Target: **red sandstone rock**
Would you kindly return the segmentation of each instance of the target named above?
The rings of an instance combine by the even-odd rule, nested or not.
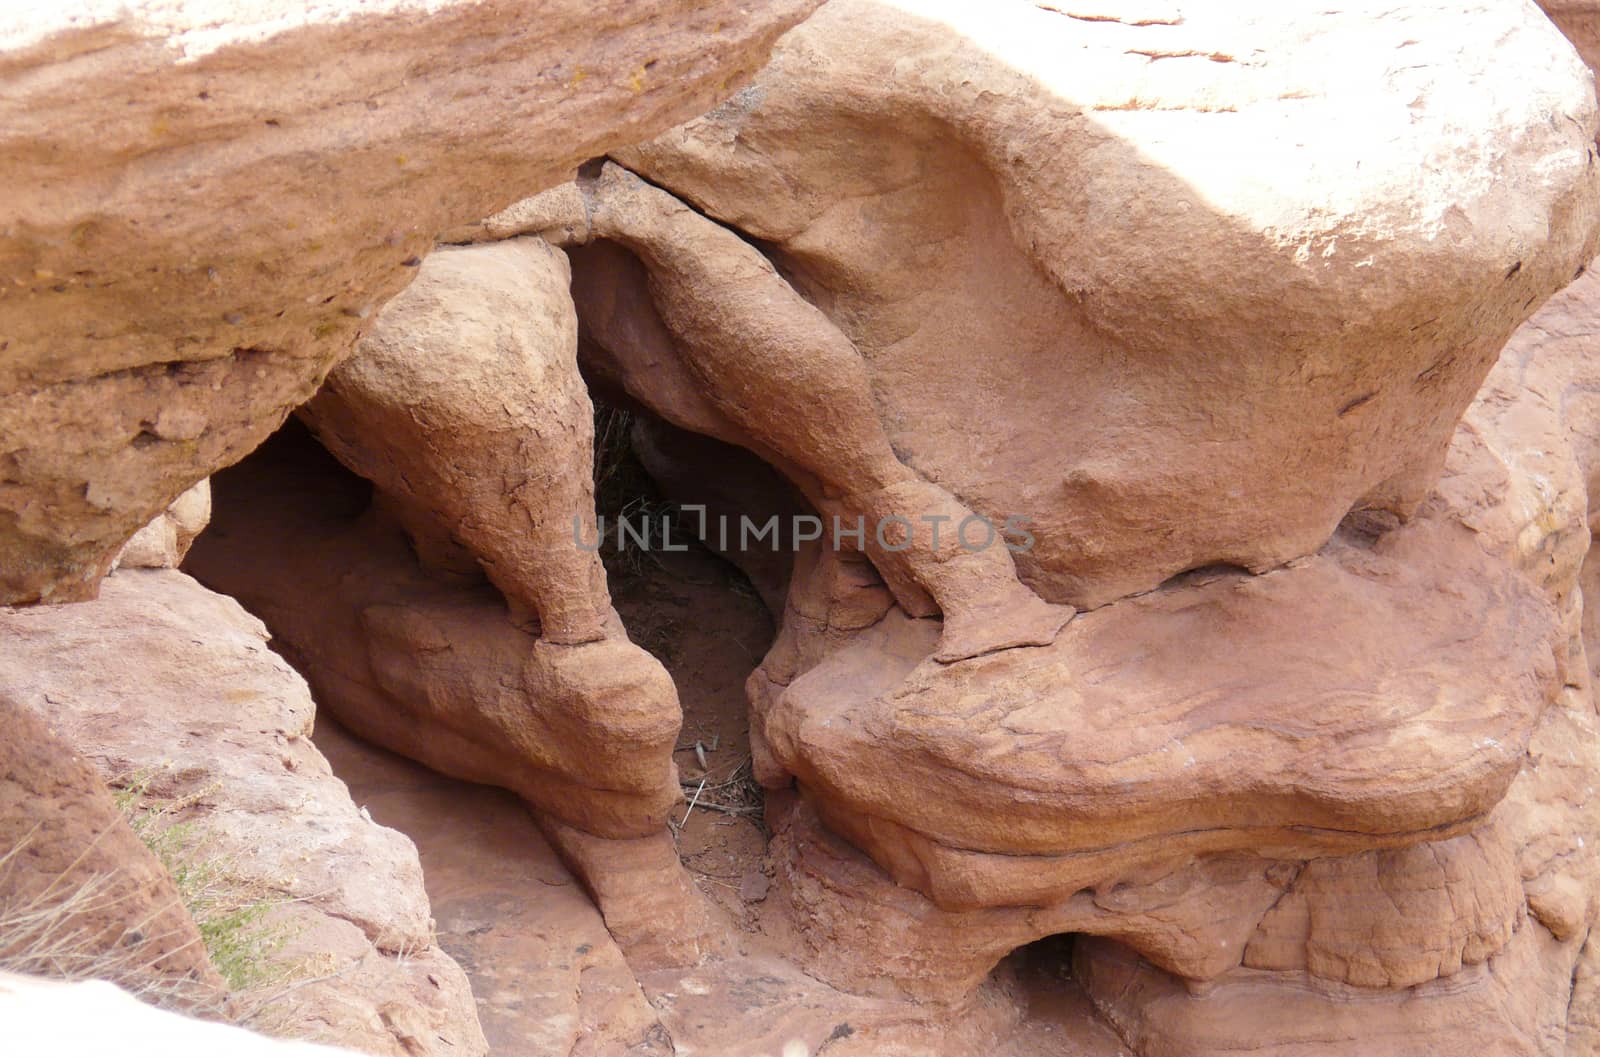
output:
[[[598,551],[578,545],[597,541],[592,480],[593,410],[576,365],[577,329],[565,256],[539,238],[520,238],[483,246],[443,248],[420,265],[417,280],[390,304],[352,356],[336,368],[302,414],[324,445],[355,471],[375,483],[402,518],[425,561],[444,549],[467,553],[546,643],[574,646],[603,639],[610,604]]]
[[[762,62],[773,39],[816,6],[813,0],[782,0],[753,7],[660,0],[542,3],[535,18],[517,1],[298,5],[145,1],[124,5],[77,1],[6,6],[0,19],[0,267],[0,442],[7,485],[0,503],[0,602],[89,598],[122,543],[197,480],[247,454],[311,394],[384,303],[407,284],[440,230],[471,222],[567,178],[585,158],[656,132],[724,98]]]
[[[487,584],[421,567],[401,527],[368,503],[370,488],[341,469],[307,435],[281,437],[248,464],[214,479],[219,504],[211,530],[196,543],[189,565],[203,581],[240,599],[272,627],[280,647],[305,673],[320,702],[356,733],[455,776],[502,785],[556,819],[590,833],[617,838],[643,838],[659,833],[680,795],[670,754],[681,722],[674,687],[658,662],[629,642],[613,616],[606,640],[575,647],[543,643],[511,622],[504,599]]]
[[[0,693],[49,718],[66,742],[112,776],[146,776],[151,797],[195,802],[178,820],[189,824],[193,853],[269,903],[289,942],[274,955],[292,976],[284,1000],[260,1015],[280,1031],[348,1045],[382,1057],[481,1057],[486,1051],[466,980],[458,966],[437,947],[415,847],[403,835],[368,821],[309,740],[315,710],[304,682],[267,647],[263,626],[235,603],[174,570],[123,570],[107,580],[97,601],[66,606],[0,609]],[[121,864],[156,892],[170,892],[170,881],[125,828],[105,843],[95,869]],[[57,834],[38,849],[51,860],[72,855],[82,846],[68,834]],[[18,747],[34,745],[28,725],[6,720]],[[286,985],[270,984],[268,999]]]
[[[46,716],[19,702],[12,686],[0,686],[0,885],[0,962],[14,971],[111,980],[176,1007],[215,1006],[226,987],[211,964],[199,932],[164,866],[136,835],[113,800],[101,775],[51,728]]]
[[[1038,545],[1016,559],[1026,581],[1047,599],[1089,607],[1156,586],[1175,573],[1222,561],[1261,571],[1317,550],[1353,506],[1410,513],[1428,494],[1454,427],[1512,330],[1595,254],[1594,99],[1589,76],[1568,44],[1531,5],[1493,3],[1315,14],[1285,3],[1093,5],[834,2],[784,38],[754,84],[707,115],[615,157],[765,250],[781,274],[850,339],[871,382],[874,411],[905,463],[988,517],[1030,516]],[[669,419],[684,413],[671,367],[621,346],[661,389],[652,403]]]
[[[194,552],[194,568],[265,616],[325,702],[361,733],[453,774],[511,787],[535,808],[660,1006],[727,1016],[713,989],[743,986],[750,1040],[866,1054],[876,1042],[826,1032],[828,1003],[884,1022],[905,1009],[991,1026],[1018,1011],[1007,952],[1042,937],[1077,933],[1073,972],[1099,1012],[1139,1054],[1561,1054],[1593,1046],[1599,870],[1593,789],[1600,748],[1581,586],[1597,477],[1588,280],[1499,347],[1595,250],[1595,98],[1578,58],[1529,4],[1306,13],[1266,1],[1195,8],[837,0],[785,38],[757,81],[711,114],[582,172],[577,182],[462,227],[375,323],[356,322],[401,286],[425,239],[555,178],[510,178],[514,148],[444,188],[444,143],[429,143],[419,171],[356,151],[329,178],[302,165],[342,120],[313,90],[288,134],[217,135],[240,155],[216,176],[331,189],[333,220],[297,207],[203,233],[183,210],[136,236],[52,206],[41,238],[24,231],[14,328],[33,344],[65,320],[117,334],[113,364],[94,335],[24,361],[10,418],[16,524],[0,543],[9,597],[72,596],[98,577],[109,546],[190,480],[254,444],[360,331],[368,337],[305,415],[370,487],[331,471],[315,448],[239,470],[236,501]],[[561,550],[564,519],[593,513],[578,347],[595,378],[676,426],[745,447],[782,473],[823,515],[1027,515],[1036,546],[1016,553],[864,540],[853,553],[810,548],[794,563],[781,636],[751,681],[754,771],[774,792],[772,882],[759,914],[800,964],[766,972],[689,883],[661,826],[676,798],[677,697],[658,665],[627,641],[594,558]],[[396,910],[351,892],[310,941],[386,979],[385,943],[428,939],[414,899]],[[63,635],[8,642],[13,679],[32,688],[84,669]],[[376,1046],[417,1050],[431,1025],[465,1021],[456,997],[386,1008]],[[78,628],[138,650],[106,607],[5,617],[16,628]],[[440,194],[378,243],[373,186]],[[58,263],[122,233],[109,273],[58,282]],[[433,79],[470,88],[495,71],[493,62],[448,66]],[[113,206],[169,193],[142,168]],[[149,262],[171,268],[177,296],[150,305]],[[200,269],[241,306],[215,321]],[[493,30],[494,5],[436,23]],[[356,113],[390,145],[417,130]],[[496,114],[464,139],[504,147]],[[84,65],[113,66],[136,53],[122,40]],[[210,41],[178,32],[204,76]],[[103,150],[146,132],[111,122]]]

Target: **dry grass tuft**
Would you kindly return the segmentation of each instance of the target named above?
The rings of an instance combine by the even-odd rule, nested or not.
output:
[[[140,774],[112,782],[112,793],[125,820],[171,875],[181,903],[195,921],[210,959],[231,990],[221,995],[211,986],[159,969],[156,963],[174,953],[163,942],[176,936],[151,934],[152,922],[172,908],[159,907],[123,927],[122,936],[107,936],[104,922],[124,918],[130,895],[117,893],[113,875],[84,875],[77,870],[83,855],[44,888],[26,896],[9,876],[37,836],[37,829],[0,855],[0,971],[61,980],[107,980],[151,1004],[207,1019],[232,1022],[268,1034],[293,1037],[306,1035],[285,999],[300,988],[326,980],[337,973],[311,974],[308,966],[279,957],[293,933],[275,920],[274,911],[291,900],[238,873],[229,857],[215,852],[213,840],[192,822],[177,817],[213,790],[205,790],[177,799],[161,800],[149,794],[151,774]]]
[[[37,834],[36,829],[0,856],[0,894],[0,916],[0,971],[65,980],[107,979],[142,999],[167,1008],[195,1012],[215,1008],[216,996],[201,983],[159,971],[156,963],[172,953],[161,942],[175,936],[150,932],[153,921],[170,908],[156,907],[146,918],[129,923],[120,937],[107,937],[103,922],[116,918],[130,897],[115,893],[111,875],[77,875],[76,864],[31,896],[18,894],[9,877]],[[151,950],[161,950],[162,954],[152,957]]]
[[[192,822],[177,820],[181,814],[216,791],[214,787],[204,788],[177,799],[158,799],[149,793],[151,774],[142,774],[111,783],[117,804],[133,831],[165,867],[178,891],[181,902],[196,922],[211,962],[234,992],[277,984],[291,970],[276,958],[291,935],[268,919],[273,909],[287,901],[282,895],[237,872],[232,859],[215,851],[212,840]]]

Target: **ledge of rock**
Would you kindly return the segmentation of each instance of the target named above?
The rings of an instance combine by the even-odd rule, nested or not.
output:
[[[873,854],[897,878],[952,908],[1042,903],[1201,852],[1246,850],[1303,858],[1435,838],[1483,820],[1515,778],[1537,719],[1555,692],[1555,611],[1513,570],[1493,562],[1458,527],[1419,522],[1369,546],[1338,540],[1317,556],[1257,578],[1235,573],[1202,575],[1082,616],[1049,648],[1007,651],[949,667],[921,664],[935,629],[892,614],[797,677],[779,670],[759,722],[770,752],[817,802],[824,818]]]
[[[1571,47],[1533,5],[1423,3],[1381,12],[1365,7],[1318,13],[1268,0],[1222,5],[1140,4],[1134,19],[1121,6],[836,0],[784,37],[754,84],[708,114],[615,158],[765,249],[787,280],[843,331],[864,361],[883,428],[903,461],[994,521],[1028,516],[1037,545],[1016,559],[1025,581],[1048,600],[1091,606],[1156,586],[1177,573],[1220,561],[1260,571],[1317,550],[1353,506],[1412,512],[1437,477],[1453,428],[1514,328],[1595,255],[1597,180],[1593,80]],[[608,351],[637,365],[632,395],[689,429],[717,432],[674,382],[673,357],[637,340],[638,322]],[[630,315],[649,311],[650,297],[608,293]],[[704,320],[671,331],[681,345]]]
[[[10,189],[0,210],[0,518],[0,603],[89,598],[122,543],[197,480],[248,453],[309,396],[383,303],[407,284],[440,230],[478,220],[530,193],[566,180],[582,160],[666,128],[723,99],[762,63],[774,38],[816,6],[815,0],[782,0],[746,8],[669,0],[544,3],[534,18],[516,1],[338,5],[80,3],[10,5],[0,13],[0,183]]]

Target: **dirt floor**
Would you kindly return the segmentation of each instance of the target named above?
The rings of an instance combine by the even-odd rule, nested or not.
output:
[[[611,561],[609,571],[614,604],[635,641],[663,661],[677,684],[685,717],[675,756],[685,797],[684,810],[671,818],[681,857],[704,891],[747,929],[755,926],[749,904],[766,889],[761,864],[766,848],[761,791],[751,772],[744,680],[759,663],[775,634],[772,619],[756,594],[728,564],[697,547],[687,552],[653,552]]]
[[[1016,954],[998,969],[985,1014],[942,1024],[916,1007],[842,995],[795,968],[761,934],[760,915],[767,893],[760,791],[750,777],[744,683],[773,636],[772,621],[755,593],[735,570],[706,551],[611,556],[613,599],[635,640],[662,660],[677,682],[685,716],[676,756],[686,799],[671,818],[682,859],[704,891],[745,931],[740,954],[690,971],[632,972],[592,903],[515,798],[502,791],[455,781],[354,739],[329,718],[319,719],[316,742],[375,820],[406,832],[418,845],[442,947],[460,962],[470,977],[494,1057],[635,1054],[772,1057],[825,1053],[830,1057],[963,1057],[979,1051],[995,1057],[1110,1057],[1126,1052],[1065,976],[1065,953],[1046,944]]]

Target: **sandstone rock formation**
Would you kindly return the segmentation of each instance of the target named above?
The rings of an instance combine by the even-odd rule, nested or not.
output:
[[[1037,545],[1017,558],[1024,579],[1047,599],[1090,607],[1153,586],[1182,571],[1222,561],[1260,571],[1316,550],[1353,506],[1411,513],[1437,475],[1451,431],[1512,329],[1595,253],[1592,83],[1575,55],[1534,8],[1515,4],[1410,7],[1404,15],[1366,8],[1317,17],[1268,1],[1191,8],[1157,2],[1124,19],[1116,6],[843,2],[832,3],[786,37],[755,84],[704,117],[617,156],[628,167],[764,248],[791,285],[820,308],[860,352],[888,438],[906,463],[991,519],[1030,516]],[[646,402],[681,425],[702,430],[652,357]]]
[[[785,281],[762,254],[735,234],[609,162],[592,180],[579,181],[590,206],[591,234],[627,246],[646,264],[651,303],[671,333],[706,413],[792,479],[825,516],[830,533],[851,524],[860,532],[858,549],[871,556],[903,610],[915,616],[942,615],[940,642],[932,652],[940,661],[955,661],[1011,647],[1049,644],[1074,613],[1070,606],[1049,606],[1020,584],[1007,546],[963,547],[959,530],[974,513],[941,486],[921,477],[900,461],[876,416],[868,377],[854,345],[828,318]],[[943,537],[918,535],[917,520],[931,518],[951,527]],[[898,535],[884,532],[893,521]]]
[[[628,643],[617,623],[611,639],[575,648],[544,643],[511,622],[503,599],[487,584],[439,577],[418,563],[399,524],[368,505],[365,494],[307,438],[277,438],[245,469],[214,482],[220,502],[213,530],[198,541],[189,564],[204,581],[233,595],[269,622],[283,648],[309,676],[319,701],[356,732],[450,774],[507,786],[558,819],[609,837],[642,837],[658,832],[679,795],[670,756],[679,721],[674,687],[657,662]]]
[[[1581,605],[1600,478],[1600,378],[1591,364],[1600,281],[1583,270],[1600,245],[1600,114],[1584,63],[1533,5],[1292,6],[834,0],[782,39],[753,83],[703,118],[579,168],[575,180],[491,212],[558,174],[508,178],[520,153],[508,146],[382,250],[303,241],[372,227],[370,203],[300,229],[250,216],[225,261],[262,263],[234,325],[266,336],[227,351],[203,301],[181,293],[129,342],[117,385],[146,386],[147,336],[187,335],[153,439],[17,447],[12,597],[64,596],[173,491],[253,444],[327,371],[294,425],[215,480],[218,512],[185,566],[262,617],[319,699],[357,734],[453,776],[512,789],[597,906],[638,988],[615,1004],[639,1053],[680,1049],[668,1025],[730,1016],[709,994],[735,992],[740,1048],[756,1043],[886,1057],[886,1025],[960,1021],[959,1052],[992,1049],[1050,990],[1084,1004],[1137,1055],[1589,1054],[1599,1045],[1596,615]],[[358,1013],[337,1022],[340,1037],[381,1053],[481,1052],[460,974],[436,947],[407,848],[357,819],[304,739],[312,705],[238,607],[172,571],[124,570],[91,605],[0,613],[0,682],[112,769],[182,750],[175,790],[215,773],[251,793],[213,816],[261,877],[306,900],[308,947],[349,960]],[[680,691],[615,613],[597,538],[589,384],[642,416],[640,459],[669,492],[719,512],[800,515],[819,531],[783,533],[794,560],[705,540],[748,568],[782,625],[749,677],[749,770],[765,789],[769,847],[737,880],[739,933],[678,862]],[[100,394],[68,342],[59,376],[11,413],[20,431]],[[219,425],[190,359],[259,381]],[[175,510],[129,564],[175,561],[196,518]],[[90,329],[126,303],[81,279],[57,291]],[[331,204],[376,185],[374,154],[339,167]],[[164,260],[182,220],[134,241],[126,261]],[[442,26],[491,28],[500,8],[444,6]],[[464,135],[496,144],[536,92]],[[317,827],[276,821],[309,783]],[[505,78],[452,52],[439,78]],[[345,874],[327,833],[358,843],[366,869]],[[438,186],[443,154],[432,144],[410,190]],[[786,8],[754,17],[742,42],[773,34]],[[105,651],[151,661],[109,682]],[[331,133],[302,126],[298,165]],[[1024,985],[1030,944],[1051,969]],[[608,966],[590,947],[554,963]],[[279,178],[280,143],[254,160]]]
[[[190,566],[202,579],[238,598],[272,625],[280,648],[308,675],[319,702],[357,733],[451,775],[511,788],[537,811],[546,831],[606,910],[608,928],[629,940],[629,954],[639,965],[691,961],[719,946],[718,926],[683,873],[664,825],[680,795],[671,754],[681,721],[674,686],[657,661],[629,642],[614,614],[607,620],[608,639],[575,647],[546,643],[512,623],[505,600],[489,586],[421,562],[397,520],[308,436],[290,428],[241,466],[218,475],[218,519],[193,550]]]
[[[209,961],[200,934],[164,867],[131,829],[96,771],[36,713],[17,702],[8,688],[0,693],[0,724],[7,735],[0,745],[0,964],[15,972],[48,973],[69,978],[113,980],[174,1007],[214,1006],[225,985]]]
[[[454,238],[491,244],[447,250],[306,412],[330,448],[377,487],[337,515],[268,481],[245,482],[239,539],[199,566],[274,622],[357,730],[452,771],[519,789],[584,862],[596,836],[643,839],[666,805],[634,780],[652,745],[568,734],[583,751],[564,760],[553,710],[604,731],[603,686],[566,699],[525,678],[511,723],[455,687],[486,670],[528,670],[509,624],[576,606],[540,635],[556,644],[611,634],[592,560],[549,554],[556,518],[590,518],[583,400],[567,367],[526,406],[529,363],[561,368],[573,343],[548,242],[569,246],[583,357],[595,378],[679,427],[746,447],[784,474],[825,520],[1028,515],[1033,548],[979,550],[866,535],[854,556],[817,544],[799,554],[779,639],[751,681],[757,774],[802,798],[777,814],[783,901],[818,973],[844,989],[962,1004],[1008,950],[1053,933],[1087,933],[1079,969],[1108,1017],[1144,1050],[1226,1044],[1182,1000],[1127,1003],[1139,980],[1302,994],[1294,1018],[1329,1045],[1361,1045],[1316,1012],[1328,986],[1351,988],[1372,1016],[1397,1018],[1397,996],[1451,977],[1431,1038],[1476,1001],[1498,1009],[1508,1039],[1550,1019],[1525,1000],[1582,946],[1587,881],[1526,870],[1526,813],[1557,791],[1527,787],[1525,756],[1550,726],[1573,663],[1571,589],[1480,538],[1473,521],[1522,508],[1476,452],[1450,479],[1486,482],[1477,494],[1432,493],[1454,427],[1511,329],[1594,252],[1593,98],[1583,68],[1550,26],[1525,10],[1487,7],[1464,37],[1429,37],[1406,19],[1358,19],[1362,36],[1308,32],[1265,5],[1136,24],[1020,5],[985,14],[932,3],[918,14],[841,0],[786,37],[754,86],[708,116],[618,156],[657,187],[611,162]],[[1385,72],[1384,90],[1308,90],[1302,70],[1335,54]],[[612,919],[644,898],[615,854],[583,871]],[[337,639],[283,586],[288,569],[356,610]],[[1507,82],[1491,39],[1558,71],[1532,87]],[[1064,72],[1000,37],[1080,47],[1084,70]],[[1277,134],[1295,121],[1335,128],[1340,153]],[[643,809],[625,817],[591,806],[620,791]],[[242,558],[273,539],[286,540],[252,574]],[[510,604],[471,585],[480,565]],[[493,628],[499,644],[475,654],[464,645]],[[996,435],[974,443],[974,408]],[[1061,631],[1073,604],[1099,606]]]
[[[1578,575],[1592,547],[1590,529],[1597,477],[1594,335],[1600,334],[1600,279],[1588,274],[1557,296],[1515,336],[1455,434],[1444,479],[1430,505],[1435,515],[1469,529],[1480,548],[1539,588],[1561,616],[1560,685],[1528,742],[1527,758],[1489,823],[1465,839],[1424,845],[1422,860],[1396,861],[1390,853],[1311,863],[1293,889],[1306,892],[1306,909],[1285,898],[1261,923],[1240,969],[1222,980],[1198,1003],[1186,988],[1132,963],[1124,953],[1090,946],[1079,963],[1093,991],[1141,1054],[1363,1052],[1528,1054],[1593,1052],[1592,936],[1600,871],[1593,776],[1600,765],[1600,726],[1587,662],[1600,642],[1581,633],[1583,607]],[[1269,1029],[1247,1035],[1238,1026],[1246,1018]],[[1302,952],[1284,959],[1283,936]],[[1450,902],[1423,909],[1442,890]],[[1506,882],[1521,905],[1507,907]],[[1493,916],[1511,924],[1495,927],[1482,931]],[[1417,928],[1449,906],[1433,927]]]
[[[417,281],[386,310],[354,356],[334,370],[304,414],[325,446],[356,472],[377,484],[406,526],[414,547],[429,563],[449,568],[477,558],[488,577],[545,643],[576,646],[604,639],[609,603],[598,548],[585,549],[576,542],[596,539],[592,479],[593,411],[576,366],[577,326],[565,257],[541,239],[515,239],[483,247],[441,249],[420,266]]]
[[[1119,942],[1082,944],[1079,965],[1103,1008],[1141,1051],[1187,1053],[1262,1046],[1219,1006],[1210,1026],[1192,985],[1284,995],[1280,1047],[1363,1047],[1387,1033],[1418,1052],[1437,1052],[1465,1022],[1493,1020],[1502,1047],[1560,1035],[1588,916],[1587,866],[1553,879],[1527,863],[1533,813],[1582,849],[1585,825],[1563,786],[1529,782],[1524,759],[1569,713],[1575,564],[1536,570],[1508,547],[1487,546],[1475,522],[1526,512],[1528,484],[1479,462],[1451,474],[1480,490],[1429,497],[1455,426],[1512,328],[1548,293],[1579,273],[1594,249],[1592,94],[1575,57],[1530,9],[1486,9],[1473,25],[1562,69],[1566,95],[1500,91],[1505,51],[1396,19],[1367,26],[1359,91],[1299,83],[1341,46],[1339,32],[1282,22],[1263,5],[1126,20],[1085,11],[921,5],[926,22],[886,5],[841,2],[788,35],[754,86],[704,118],[617,156],[628,166],[759,247],[820,313],[813,342],[837,328],[860,354],[898,457],[994,521],[1025,510],[1039,544],[1016,559],[1025,581],[1047,600],[1097,606],[1043,650],[1010,650],[947,667],[890,562],[869,550],[888,595],[832,553],[801,559],[779,642],[751,682],[760,771],[770,786],[799,782],[788,896],[821,970],[841,985],[884,986],[859,967],[901,944],[899,989],[958,1001],[1010,947],[1053,932],[1091,932]],[[589,226],[605,243],[575,252],[575,294],[599,372],[672,423],[747,446],[806,486],[769,431],[831,420],[785,403],[820,390],[777,368],[761,383],[726,372],[705,345],[740,348],[751,328],[683,307],[673,284],[694,283],[709,305],[744,274],[684,207],[663,252],[660,220],[605,211],[620,179],[599,177]],[[842,834],[934,907],[884,912],[864,873],[828,881],[817,825]],[[1463,973],[1435,991],[1435,1019],[1407,1022],[1399,997]],[[1411,61],[1436,47],[1449,56],[1445,79],[1418,83]],[[1447,111],[1467,99],[1501,131],[1462,132]],[[718,405],[719,394],[746,407],[788,408],[754,428]],[[1523,548],[1573,533],[1539,520],[1518,522]],[[1139,974],[1173,984],[1170,1004],[1132,999]],[[1525,133],[1552,109],[1572,119],[1553,140]],[[1321,145],[1267,131],[1302,122],[1330,130]],[[1353,148],[1356,129],[1405,128],[1381,147]],[[1037,42],[1054,36],[1082,49],[1070,69]],[[1250,568],[1183,576],[1140,598],[1115,600],[1214,562]],[[1346,987],[1365,1027],[1337,1012],[1328,986]],[[974,394],[991,402],[974,443]],[[1240,882],[1217,912],[1227,870]],[[1581,720],[1569,743],[1593,743]]]
[[[204,529],[210,518],[210,481],[206,478],[184,492],[169,507],[136,533],[121,550],[114,562],[114,568],[177,568],[182,562],[195,538]]]
[[[0,602],[89,598],[122,543],[197,480],[248,453],[309,396],[381,305],[409,282],[436,235],[569,177],[577,163],[613,145],[645,137],[724,98],[762,62],[773,39],[816,5],[812,0],[784,0],[749,9],[661,0],[542,4],[536,19],[518,2],[288,6],[205,3],[9,5],[0,15],[0,180],[9,190],[0,213],[0,482]]]
[[[395,1057],[486,1053],[464,974],[432,941],[432,923],[414,847],[402,835],[367,822],[308,738],[315,711],[304,682],[266,646],[263,626],[230,599],[209,592],[182,573],[168,570],[124,570],[107,580],[99,600],[78,605],[0,610],[0,692],[49,720],[64,740],[98,764],[104,777],[145,776],[151,796],[194,803],[185,816],[208,857],[224,864],[233,883],[266,893],[288,942],[276,956],[289,966],[291,984],[265,1020],[277,1028]],[[115,854],[137,865],[137,855]]]
[[[1099,863],[1102,879],[1061,897],[1038,891],[1026,906],[965,908],[957,901],[979,890],[1001,895],[991,857],[906,837],[904,828],[840,810],[832,784],[809,796],[845,834],[883,860],[900,885],[826,829],[806,802],[779,811],[775,883],[813,971],[847,988],[961,1003],[1003,952],[1042,934],[1078,932],[1073,972],[1135,1053],[1164,1057],[1194,1054],[1587,1054],[1595,1045],[1592,931],[1600,882],[1593,776],[1600,763],[1600,731],[1588,662],[1598,645],[1576,586],[1591,540],[1588,519],[1596,479],[1594,338],[1600,331],[1600,279],[1585,275],[1518,332],[1453,438],[1446,473],[1416,521],[1359,544],[1353,526],[1310,561],[1257,579],[1220,573],[1081,616],[1075,631],[1090,634],[1101,619],[1149,620],[1145,675],[1164,671],[1157,607],[1192,601],[1189,663],[1161,682],[1178,688],[1213,660],[1205,636],[1228,631],[1231,644],[1289,642],[1326,674],[1383,671],[1382,654],[1326,616],[1266,626],[1252,639],[1251,622],[1225,613],[1243,592],[1270,606],[1267,593],[1354,548],[1371,547],[1368,576],[1396,559],[1424,569],[1448,553],[1478,554],[1521,598],[1511,609],[1543,613],[1547,634],[1506,640],[1553,666],[1511,763],[1513,776],[1459,836],[1352,854],[1290,852],[1285,843],[1333,835],[1306,829],[1261,840],[1243,854],[1189,856],[1178,851],[1187,836],[1156,844],[1174,853],[1167,863]],[[907,765],[928,768],[955,726],[941,724],[927,680],[896,709],[852,723],[812,714],[792,742],[803,755],[863,743],[872,723],[895,722],[878,748],[899,755],[886,765],[855,767],[852,793],[896,784],[939,793],[899,802],[935,819],[962,806],[967,773],[993,774],[1042,735],[1031,725],[1002,727],[1023,748],[1001,751],[977,741],[951,776],[906,783]],[[1258,679],[1242,678],[1211,695],[1173,694],[1173,704],[1195,699],[1221,721],[1201,737],[1228,737],[1227,709],[1248,700]],[[988,840],[1026,837],[1039,789],[1013,793],[1009,812],[981,832]],[[1433,771],[1449,735],[1435,729],[1395,763],[1390,782]],[[1346,735],[1361,765],[1324,752],[1304,754],[1352,780],[1389,739]],[[1503,692],[1505,668],[1490,664],[1472,688],[1429,684],[1437,702]],[[1470,635],[1492,625],[1489,609],[1463,602],[1464,579],[1439,584],[1441,605],[1471,609]],[[1012,874],[1043,887],[1063,865],[1032,853],[1011,858]],[[1403,678],[1366,697],[1373,720],[1404,700]],[[856,665],[864,693],[840,676],[831,704],[870,697],[876,675]],[[1161,749],[1142,755],[1146,773],[1105,795],[1136,795],[1161,769]],[[1113,663],[1093,666],[1083,695],[1126,685]],[[1185,802],[1185,819],[1207,811],[1214,783]],[[1424,624],[1408,620],[1391,637],[1420,645]],[[1274,713],[1257,728],[1287,738],[1294,730]],[[1008,692],[985,699],[969,691],[966,700],[995,710],[1013,699]],[[1493,735],[1473,739],[1471,756],[1501,752]],[[1029,719],[1048,714],[1049,698],[1035,693]],[[1251,770],[1259,790],[1276,777],[1271,766]],[[1196,604],[1227,584],[1227,603]],[[909,667],[921,651],[906,649],[899,664]],[[1410,802],[1440,804],[1436,792]]]
[[[757,675],[757,723],[772,759],[813,797],[825,821],[871,852],[898,880],[950,908],[1041,905],[1126,876],[1175,869],[1197,853],[1241,851],[1294,859],[1411,843],[1476,827],[1499,801],[1522,763],[1524,747],[1555,689],[1555,613],[1513,571],[1483,558],[1468,533],[1421,522],[1369,549],[1342,538],[1296,567],[1256,577],[1209,575],[1087,615],[1053,648],[1010,652],[948,669],[917,664],[932,649],[927,629],[892,613],[810,668],[787,663],[804,649],[779,646]],[[810,625],[798,620],[784,634],[804,637]],[[1305,629],[1311,644],[1285,628]]]

